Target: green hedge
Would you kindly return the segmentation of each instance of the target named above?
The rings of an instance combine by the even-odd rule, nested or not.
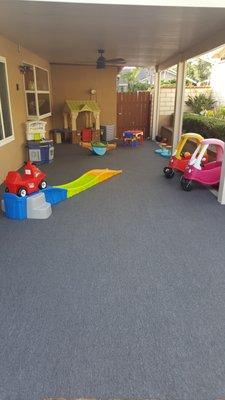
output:
[[[225,141],[225,120],[223,120],[216,118],[212,117],[208,117],[201,115],[190,113],[184,113],[183,122],[183,131],[186,132],[192,132],[201,134],[203,137],[208,138],[217,138],[222,140]]]

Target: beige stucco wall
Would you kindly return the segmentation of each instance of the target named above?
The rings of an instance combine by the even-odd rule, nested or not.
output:
[[[160,93],[160,115],[163,116],[170,116],[174,111],[175,95],[176,89],[174,88],[161,88]],[[185,91],[185,101],[188,100],[188,96],[190,95],[192,97],[197,95],[197,96],[201,93],[203,93],[207,95],[211,94],[212,90],[208,87],[203,87],[187,88],[186,86]],[[184,111],[190,111],[189,107],[185,104],[184,105]]]
[[[158,133],[160,133],[161,127],[164,126],[171,126],[172,121],[171,117],[174,112],[175,98],[176,88],[161,88],[160,91],[160,105],[159,120]],[[198,87],[190,88],[186,87],[185,90],[185,101],[187,100],[189,95],[192,96],[199,95],[200,93],[204,93],[208,95],[212,93],[212,89],[208,87]],[[184,105],[184,111],[190,111],[189,107],[185,104]],[[152,116],[153,114],[153,100],[152,102]],[[152,120],[151,122],[151,128],[152,126]],[[154,95],[152,98],[154,99]]]
[[[49,63],[26,49],[20,48],[14,43],[0,36],[0,56],[5,57],[6,59],[8,76],[10,96],[15,139],[11,142],[0,147],[0,183],[3,181],[6,175],[9,170],[15,170],[21,167],[26,157],[25,143],[26,143],[24,124],[27,120],[23,77],[19,70],[19,65],[23,62],[34,64],[49,70]],[[46,128],[51,129],[51,117],[46,119],[48,123]],[[16,87],[17,83],[20,86],[18,91]]]
[[[116,103],[117,99],[116,88],[116,84],[117,68],[108,66],[103,70],[97,70],[95,66],[82,66],[60,65],[52,65],[51,70],[53,94],[53,122],[55,128],[63,128],[63,121],[62,110],[66,99],[77,100],[85,100],[89,99],[96,100],[101,108],[100,121],[101,124],[116,124]],[[90,96],[90,89],[96,89],[96,95]]]

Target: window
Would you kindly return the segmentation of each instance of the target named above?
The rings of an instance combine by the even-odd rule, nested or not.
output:
[[[7,73],[6,62],[5,58],[1,57],[0,58],[0,146],[1,146],[9,142],[14,139],[13,127],[12,120],[10,103],[10,99]]]
[[[42,68],[33,65],[25,64],[26,68],[24,76],[25,92],[26,96],[27,114],[29,119],[34,119],[39,118],[39,119],[47,117],[51,115],[51,108],[50,99],[49,82],[48,71]]]

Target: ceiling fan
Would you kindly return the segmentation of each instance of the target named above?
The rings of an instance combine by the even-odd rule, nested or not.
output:
[[[105,50],[103,49],[98,49],[98,52],[99,56],[96,62],[96,65],[97,69],[104,69],[106,68],[106,64],[111,64],[117,66],[121,66],[127,63],[126,62],[123,58],[106,59],[103,55],[105,52]]]

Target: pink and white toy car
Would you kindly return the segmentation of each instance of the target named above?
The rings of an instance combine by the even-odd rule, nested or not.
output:
[[[208,185],[210,186],[218,184],[220,180],[222,161],[223,161],[224,147],[224,142],[218,139],[211,138],[213,139],[204,139],[199,145],[196,149],[191,158],[187,166],[181,179],[181,187],[186,191],[190,191],[192,188],[192,181],[198,182],[204,185]],[[204,163],[204,156],[209,146],[211,146],[215,149],[216,153],[216,160],[214,161]]]

